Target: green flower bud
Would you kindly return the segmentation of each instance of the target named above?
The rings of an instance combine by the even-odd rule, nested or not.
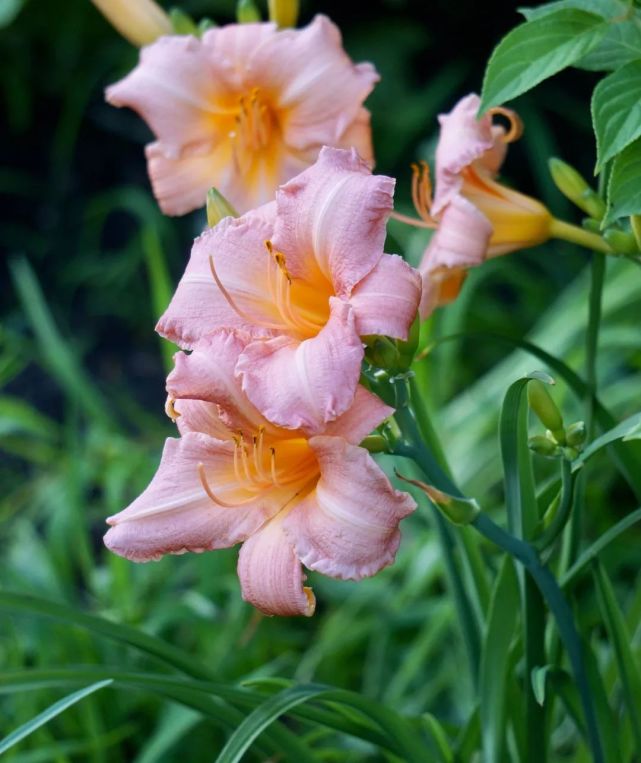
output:
[[[408,371],[412,363],[418,346],[420,335],[421,323],[418,313],[412,324],[408,333],[408,339],[404,341],[398,340],[396,342],[399,358],[399,369],[402,371]]]
[[[550,158],[549,163],[549,169],[555,184],[562,193],[577,206],[593,218],[601,220],[605,214],[606,208],[605,202],[601,198],[588,184],[582,176],[572,166],[557,158]]]
[[[631,228],[636,241],[638,250],[641,251],[641,215],[631,215],[630,220]]]
[[[636,239],[633,233],[629,233],[615,228],[610,228],[603,233],[603,238],[612,248],[616,253],[626,255],[634,255],[638,254],[638,248]]]
[[[367,449],[371,453],[385,453],[389,451],[388,441],[381,435],[374,434],[368,436],[360,443],[360,447]]]
[[[585,441],[586,435],[586,427],[584,421],[577,421],[566,428],[566,441],[568,445],[579,449]]]
[[[399,371],[399,351],[394,341],[386,337],[373,336],[375,337],[365,337],[366,348],[365,353],[365,359],[373,366],[393,372]]]
[[[538,455],[549,458],[558,456],[560,452],[559,446],[553,441],[542,435],[536,435],[528,438],[528,448]]]
[[[453,496],[442,491],[424,482],[405,477],[395,470],[395,473],[398,478],[421,489],[451,522],[458,525],[467,525],[474,521],[481,512],[481,508],[475,499]]]
[[[212,19],[208,18],[202,18],[198,24],[198,34],[201,38],[204,33],[210,29],[217,27],[217,25]]]
[[[207,194],[207,221],[209,227],[213,227],[219,223],[223,218],[228,216],[237,217],[239,216],[233,206],[215,188],[211,188]]]
[[[527,386],[528,401],[531,409],[539,419],[544,426],[550,430],[556,441],[560,444],[565,444],[565,435],[561,413],[550,395],[545,384],[537,379],[532,379]]]
[[[199,31],[197,25],[190,16],[179,8],[172,8],[169,12],[169,16],[174,34],[181,35],[192,35],[199,36]]]
[[[295,27],[298,18],[299,8],[299,4],[298,0],[268,0],[269,16],[270,21],[274,22],[280,27]]]
[[[253,0],[238,0],[236,8],[236,15],[238,23],[249,23],[262,21],[261,15],[259,10],[254,3]]]

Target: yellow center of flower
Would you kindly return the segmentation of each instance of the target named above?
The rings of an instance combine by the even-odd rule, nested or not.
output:
[[[233,486],[234,500],[226,500],[221,498],[208,482],[203,463],[198,464],[199,477],[204,490],[210,499],[219,506],[227,508],[235,508],[255,501],[259,494],[279,487],[292,496],[299,495],[318,478],[318,463],[305,438],[293,437],[281,439],[266,435],[265,427],[260,426],[257,431],[249,437],[241,432],[229,433],[234,445],[233,460],[233,475],[227,487]]]
[[[239,170],[243,172],[248,170],[256,154],[264,153],[273,142],[274,134],[278,128],[278,123],[274,112],[258,88],[253,88],[248,95],[240,95],[232,129],[228,132],[232,143],[233,159]]]

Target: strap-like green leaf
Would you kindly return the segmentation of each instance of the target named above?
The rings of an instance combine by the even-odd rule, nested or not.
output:
[[[600,81],[594,89],[591,106],[592,116],[597,143],[597,168],[601,169],[603,165],[641,135],[641,60],[636,60],[622,67]],[[638,54],[641,59],[641,46]]]
[[[573,470],[575,471],[581,467],[588,459],[601,449],[618,440],[634,439],[638,436],[641,426],[641,411],[627,418],[597,438],[585,448],[585,449],[573,462]]]
[[[481,731],[485,763],[494,763],[503,759],[502,754],[505,737],[505,707],[508,654],[509,647],[513,636],[519,609],[519,592],[518,583],[512,560],[505,556],[492,595],[481,660],[479,688]]]
[[[0,754],[4,753],[20,741],[61,713],[87,696],[111,684],[113,680],[110,679],[97,682],[89,686],[75,692],[59,700],[38,715],[22,725],[0,741]]]
[[[485,110],[490,106],[500,104],[526,92],[541,82],[576,62],[597,44],[607,29],[607,25],[601,16],[576,9],[564,8],[516,27],[503,38],[495,49],[487,65],[483,86],[481,110]]]

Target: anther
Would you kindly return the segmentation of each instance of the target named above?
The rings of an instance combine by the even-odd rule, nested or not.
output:
[[[503,142],[508,143],[514,142],[522,136],[524,128],[523,122],[517,113],[510,109],[502,107],[493,107],[487,111],[491,118],[495,116],[502,116],[509,122],[509,130],[500,138]]]
[[[175,423],[180,416],[180,412],[175,409],[175,399],[168,397],[165,404],[165,412],[168,417]]]

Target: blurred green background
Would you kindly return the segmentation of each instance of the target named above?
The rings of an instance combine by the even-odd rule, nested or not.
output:
[[[205,224],[202,212],[177,220],[161,217],[151,197],[142,149],[150,134],[134,113],[111,108],[103,100],[103,88],[133,67],[138,53],[115,33],[88,0],[53,3],[5,0],[0,3],[0,87],[3,117],[0,147],[0,241],[8,265],[0,284],[3,310],[0,339],[0,590],[35,594],[157,634],[200,658],[222,682],[267,675],[323,681],[377,698],[406,713],[430,712],[453,727],[468,719],[476,704],[453,607],[445,589],[442,559],[426,506],[404,522],[399,563],[370,580],[356,584],[310,575],[319,603],[313,620],[264,619],[241,601],[235,572],[236,550],[167,558],[158,563],[137,566],[107,553],[101,544],[105,517],[121,509],[144,487],[155,469],[164,438],[174,432],[163,412],[165,376],[160,342],[152,331],[158,314],[149,297],[150,270],[166,260],[174,283],[180,277],[193,238]],[[346,48],[355,60],[373,60],[384,78],[367,104],[372,111],[378,171],[398,177],[398,208],[409,213],[410,161],[432,156],[438,115],[471,89],[479,91],[485,61],[499,38],[519,21],[515,3],[353,1],[303,5],[303,22],[323,11],[343,29]],[[459,300],[432,320],[432,338],[473,330],[494,331],[518,339],[526,335],[581,371],[586,310],[586,253],[556,243],[493,261],[471,275]],[[36,732],[6,757],[14,761],[209,761],[224,741],[224,731],[195,712],[145,691],[106,690],[91,697]],[[488,508],[500,511],[502,499],[496,425],[502,397],[510,381],[542,364],[504,341],[471,337],[439,345],[429,357],[429,395],[449,457],[463,485]],[[527,124],[524,139],[509,152],[507,180],[548,203],[558,216],[579,221],[549,180],[546,158],[558,154],[590,177],[595,155],[587,101],[596,76],[575,70],[555,78],[515,104]],[[138,653],[54,620],[5,613],[0,605],[0,666],[3,670],[88,665],[141,670],[154,664]],[[602,398],[618,416],[638,411],[640,373],[638,277],[631,264],[610,262],[605,296],[599,382]],[[595,462],[590,483],[586,534],[592,538],[637,505],[604,458]],[[637,649],[641,588],[637,584],[639,530],[631,530],[606,559],[630,614]],[[0,694],[0,737],[65,693],[52,682],[50,690]],[[401,248],[415,264],[426,241],[421,233],[392,222],[389,249]],[[382,761],[381,752],[343,736],[333,742],[337,761]],[[181,6],[196,18],[207,15],[222,23],[233,18],[233,2],[194,0]],[[580,408],[561,382],[554,393],[570,421],[580,417]],[[595,604],[588,592],[580,602],[581,619],[594,619]],[[493,567],[493,551],[481,548]]]

